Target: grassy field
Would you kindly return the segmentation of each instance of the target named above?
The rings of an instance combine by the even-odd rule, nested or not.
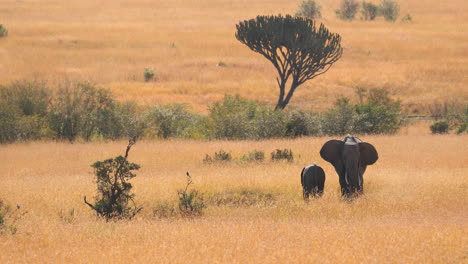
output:
[[[133,221],[107,222],[97,218],[83,202],[83,196],[93,197],[96,189],[91,163],[124,154],[125,141],[82,143],[33,142],[0,145],[0,198],[12,206],[20,205],[25,214],[16,224],[17,233],[0,235],[0,263],[359,263],[468,263],[468,189],[468,135],[430,135],[427,122],[401,128],[397,136],[361,136],[377,148],[381,159],[365,173],[365,195],[351,202],[341,200],[337,175],[332,167],[320,158],[319,150],[328,137],[257,141],[230,141],[150,140],[137,142],[130,153],[130,160],[143,166],[133,181],[137,202],[145,208]],[[8,37],[0,39],[0,86],[16,80],[45,80],[54,88],[67,80],[92,82],[111,89],[119,100],[133,100],[140,104],[182,102],[199,112],[206,112],[208,105],[229,93],[269,103],[276,103],[277,89],[273,67],[267,60],[254,53],[235,39],[235,23],[258,15],[295,13],[301,1],[191,0],[116,0],[112,1],[54,0],[2,0],[0,7],[0,21],[9,31]],[[311,110],[327,110],[340,95],[355,98],[355,88],[386,88],[394,98],[400,98],[407,114],[425,114],[434,102],[468,102],[468,21],[466,15],[468,2],[464,0],[400,0],[401,15],[410,14],[414,22],[342,22],[333,14],[340,0],[322,1],[323,23],[332,31],[342,35],[343,57],[325,74],[299,88],[292,100],[291,106]],[[158,203],[177,200],[177,189],[184,187],[186,171],[190,171],[197,189],[207,198],[249,192],[255,195],[250,206],[214,205],[211,201],[203,217],[191,219],[178,218],[160,219],[152,214]],[[324,197],[306,204],[301,200],[300,169],[314,162],[322,166],[327,174]],[[236,161],[223,164],[204,164],[202,159],[221,149],[231,152],[236,159],[252,150],[264,151],[268,159],[262,163],[244,163]],[[296,156],[293,163],[268,161],[269,153],[278,148],[290,148]],[[143,73],[145,67],[156,69],[157,81],[144,82]],[[226,67],[216,66],[223,61]]]
[[[46,80],[52,85],[68,80],[89,80],[114,91],[120,100],[134,100],[142,104],[185,102],[198,112],[206,112],[207,105],[221,98],[227,93],[237,93],[242,96],[270,103],[276,102],[278,92],[274,69],[268,61],[250,50],[235,39],[235,24],[242,20],[265,14],[295,14],[301,1],[262,0],[256,1],[234,0],[171,1],[147,0],[82,1],[34,0],[26,1],[4,0],[0,9],[0,21],[9,31],[9,37],[0,39],[0,73],[1,85],[20,79],[33,79]],[[400,1],[401,16],[410,13],[413,23],[375,21],[371,22],[344,22],[337,19],[333,11],[339,6],[339,0],[323,1],[322,21],[331,31],[341,34],[345,54],[328,73],[301,86],[292,101],[291,106],[317,110],[327,109],[340,95],[353,97],[355,87],[386,87],[395,98],[400,98],[407,113],[425,113],[430,105],[439,102],[458,100],[466,102],[468,95],[467,86],[468,66],[468,21],[466,17],[468,1],[410,0]],[[143,79],[144,67],[156,69],[157,81],[145,83]],[[227,67],[216,67],[220,61],[226,63]]]
[[[235,142],[219,141],[206,142],[178,140],[137,142],[130,153],[130,160],[143,166],[133,181],[137,202],[145,208],[134,220],[108,223],[97,218],[83,202],[83,195],[94,196],[96,187],[90,163],[123,154],[126,142],[68,144],[47,142],[24,143],[0,146],[2,169],[0,176],[0,197],[13,206],[18,204],[28,213],[16,224],[19,232],[0,236],[0,263],[57,263],[122,262],[194,263],[466,263],[468,255],[468,213],[466,209],[468,162],[467,136],[432,136],[414,127],[394,136],[367,136],[361,138],[375,145],[381,157],[376,164],[368,168],[365,175],[365,195],[350,203],[340,199],[338,178],[332,167],[319,157],[319,149],[328,138],[305,138],[292,140],[246,141]],[[204,216],[193,219],[158,219],[153,216],[153,209],[160,201],[176,201],[176,191],[185,185],[185,171],[190,171],[195,182],[194,187],[208,196],[215,194],[238,193],[245,190],[260,194],[269,194],[267,200],[249,206],[209,205]],[[233,162],[209,165],[202,162],[205,155],[223,149],[232,153],[235,158],[255,149],[268,154],[277,148],[291,148],[296,158],[292,163],[266,161],[252,164]],[[299,175],[302,167],[315,161],[324,168],[327,176],[324,197],[306,204],[302,201]],[[75,215],[68,216],[72,208]]]

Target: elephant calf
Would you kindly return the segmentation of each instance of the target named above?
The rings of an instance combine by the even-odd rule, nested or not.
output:
[[[301,182],[303,189],[303,197],[306,202],[309,198],[309,195],[311,195],[315,198],[322,196],[324,188],[325,179],[325,175],[324,171],[319,165],[314,164],[307,167],[303,168],[301,175]]]

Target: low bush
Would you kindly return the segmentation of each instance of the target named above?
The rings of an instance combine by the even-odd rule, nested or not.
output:
[[[468,123],[463,123],[457,128],[456,133],[457,134],[468,133]]]
[[[388,91],[384,89],[369,89],[364,94],[361,90],[359,94],[363,103],[354,105],[350,103],[350,100],[346,98],[339,98],[335,103],[334,107],[328,110],[322,117],[322,125],[323,133],[329,135],[362,134],[391,134],[397,132],[402,123],[400,110],[401,110],[400,102],[390,98]]]
[[[277,149],[273,152],[271,152],[271,160],[274,161],[287,160],[285,161],[291,162],[294,160],[294,156],[292,151],[287,149]]]
[[[225,162],[230,161],[232,160],[232,156],[230,153],[223,151],[225,150],[220,150],[219,152],[215,152],[212,158],[209,154],[206,154],[206,155],[203,161],[206,163],[221,162]]]
[[[150,80],[154,79],[155,75],[154,70],[153,70],[149,68],[145,68],[143,73],[145,82],[149,82]]]
[[[203,200],[203,197],[196,189],[188,190],[188,187],[193,184],[192,178],[188,172],[186,174],[187,178],[187,182],[185,188],[177,191],[179,204],[178,205],[179,211],[182,217],[191,217],[198,216],[202,215],[203,211],[206,207],[206,206]]]
[[[225,95],[223,101],[213,103],[209,108],[210,113],[208,117],[212,126],[209,132],[212,138],[221,139],[243,139],[252,138],[255,136],[252,128],[253,127],[252,123],[256,113],[258,104],[259,103],[242,98],[238,95],[233,96],[231,95]]]
[[[251,122],[251,126],[254,131],[252,138],[257,139],[262,139],[277,138],[284,137],[286,133],[287,117],[285,113],[281,111],[277,111],[270,107],[265,106],[261,106],[255,111],[255,115]],[[252,132],[247,134],[252,135]]]
[[[354,20],[354,19],[359,7],[359,3],[354,0],[342,0],[339,9],[335,11],[336,14],[339,19],[346,20]]]
[[[241,161],[254,162],[260,162],[264,161],[265,157],[265,156],[264,152],[255,150],[255,151],[249,153],[241,157]]]
[[[52,101],[51,108],[48,119],[50,128],[54,131],[58,139],[66,139],[70,141],[74,141],[79,136],[88,142],[94,136],[105,136],[114,124],[113,114],[114,106],[114,101],[109,90],[98,88],[90,84],[84,83],[69,83],[58,90],[54,100]]]
[[[349,134],[353,132],[354,125],[353,120],[354,114],[354,106],[351,104],[349,98],[338,98],[334,105],[334,107],[325,112],[322,118],[322,130],[324,134],[329,135],[342,135]]]
[[[383,16],[386,21],[396,21],[397,17],[398,19],[399,11],[399,6],[397,2],[392,0],[382,0],[382,1],[379,7],[379,13]]]
[[[362,11],[361,9],[362,19],[365,20],[371,20],[369,21],[375,20],[376,16],[377,18],[379,8],[378,6],[370,2],[363,1],[362,4]]]
[[[4,37],[8,36],[8,31],[1,23],[0,25],[0,37]]]
[[[299,9],[296,14],[296,16],[301,16],[306,17],[312,19],[321,18],[321,10],[322,6],[317,2],[313,0],[308,0],[304,1],[300,4]]]
[[[120,156],[102,161],[95,162],[92,166],[94,169],[94,173],[96,176],[97,190],[98,192],[95,198],[95,204],[88,203],[84,195],[84,201],[89,207],[95,211],[98,216],[104,217],[107,221],[111,219],[131,219],[143,209],[136,205],[134,200],[135,194],[131,193],[132,184],[127,181],[137,176],[132,171],[137,170],[141,167],[137,164],[128,162],[128,154],[131,148],[136,143],[136,138],[132,138],[129,142],[124,156]]]
[[[449,129],[449,123],[445,120],[438,120],[440,121],[435,121],[430,127],[430,129],[432,134],[443,134],[448,133]]]
[[[157,136],[164,138],[169,138],[174,137],[178,138],[190,136],[190,131],[193,131],[199,121],[201,117],[195,114],[188,111],[185,105],[181,104],[169,104],[167,105],[158,105],[150,109],[146,117],[147,122],[152,130],[156,132]]]

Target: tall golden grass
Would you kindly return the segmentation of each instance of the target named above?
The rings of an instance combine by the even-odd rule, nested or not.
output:
[[[397,136],[366,136],[361,139],[373,144],[379,152],[380,158],[376,164],[368,167],[365,176],[365,195],[352,202],[343,201],[340,197],[337,176],[332,166],[321,159],[318,152],[323,143],[330,138],[304,138],[292,140],[245,141],[198,141],[180,140],[158,141],[139,141],[131,150],[129,159],[143,166],[133,181],[137,202],[145,207],[133,221],[106,222],[97,218],[83,202],[83,195],[94,196],[96,187],[90,163],[123,154],[127,142],[80,143],[72,144],[48,142],[20,143],[0,146],[1,171],[0,176],[0,198],[12,205],[18,204],[28,212],[17,224],[18,231],[15,235],[5,234],[0,236],[0,263],[121,263],[125,262],[152,263],[427,263],[464,263],[467,257],[468,215],[466,208],[468,163],[467,136],[444,135],[438,136],[408,130]],[[185,185],[185,171],[190,171],[195,183],[194,187],[206,194],[241,189],[251,189],[274,194],[276,202],[270,206],[236,207],[210,206],[203,217],[192,219],[155,219],[151,212],[159,201],[176,200],[176,191]],[[277,148],[291,148],[296,157],[293,163],[267,161],[250,164],[231,162],[220,164],[206,164],[202,162],[205,155],[223,149],[238,157],[252,150],[264,151],[267,155]],[[302,167],[315,161],[324,168],[327,176],[324,197],[306,204],[302,201],[299,175]],[[75,216],[64,218],[72,208]]]
[[[186,0],[166,1],[156,0],[70,1],[44,0],[26,1],[4,0],[0,12],[0,21],[9,31],[9,37],[0,39],[0,77],[2,84],[19,79],[35,79],[46,80],[53,84],[67,79],[78,80],[89,80],[113,90],[121,100],[133,100],[145,104],[176,102],[188,103],[196,111],[205,111],[208,104],[219,99],[226,93],[234,93],[264,102],[275,103],[277,98],[277,88],[274,69],[268,61],[250,50],[235,39],[235,24],[242,20],[265,14],[295,14],[301,1],[282,1],[208,0],[196,1]],[[467,46],[468,41],[466,13],[468,2],[464,0],[441,1],[437,0],[400,0],[401,17],[408,13],[413,17],[413,23],[375,21],[371,22],[344,22],[337,19],[334,13],[340,0],[323,1],[322,21],[331,31],[341,34],[344,51],[342,59],[326,74],[308,82],[298,89],[290,105],[307,109],[322,110],[328,107],[341,95],[353,97],[355,87],[383,87],[388,89],[394,97],[401,99],[408,113],[425,112],[428,104],[456,98],[467,100],[468,53]],[[145,67],[155,68],[157,81],[149,83],[143,81],[143,71]],[[222,60],[228,67],[216,67]]]

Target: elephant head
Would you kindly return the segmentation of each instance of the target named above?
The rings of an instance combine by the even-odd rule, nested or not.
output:
[[[375,163],[378,159],[378,154],[375,148],[371,144],[361,141],[359,138],[349,135],[341,140],[331,140],[325,143],[321,149],[320,154],[323,159],[329,162],[334,166],[339,178],[342,194],[344,196],[349,196],[355,193],[363,193],[363,175],[367,166]]]

